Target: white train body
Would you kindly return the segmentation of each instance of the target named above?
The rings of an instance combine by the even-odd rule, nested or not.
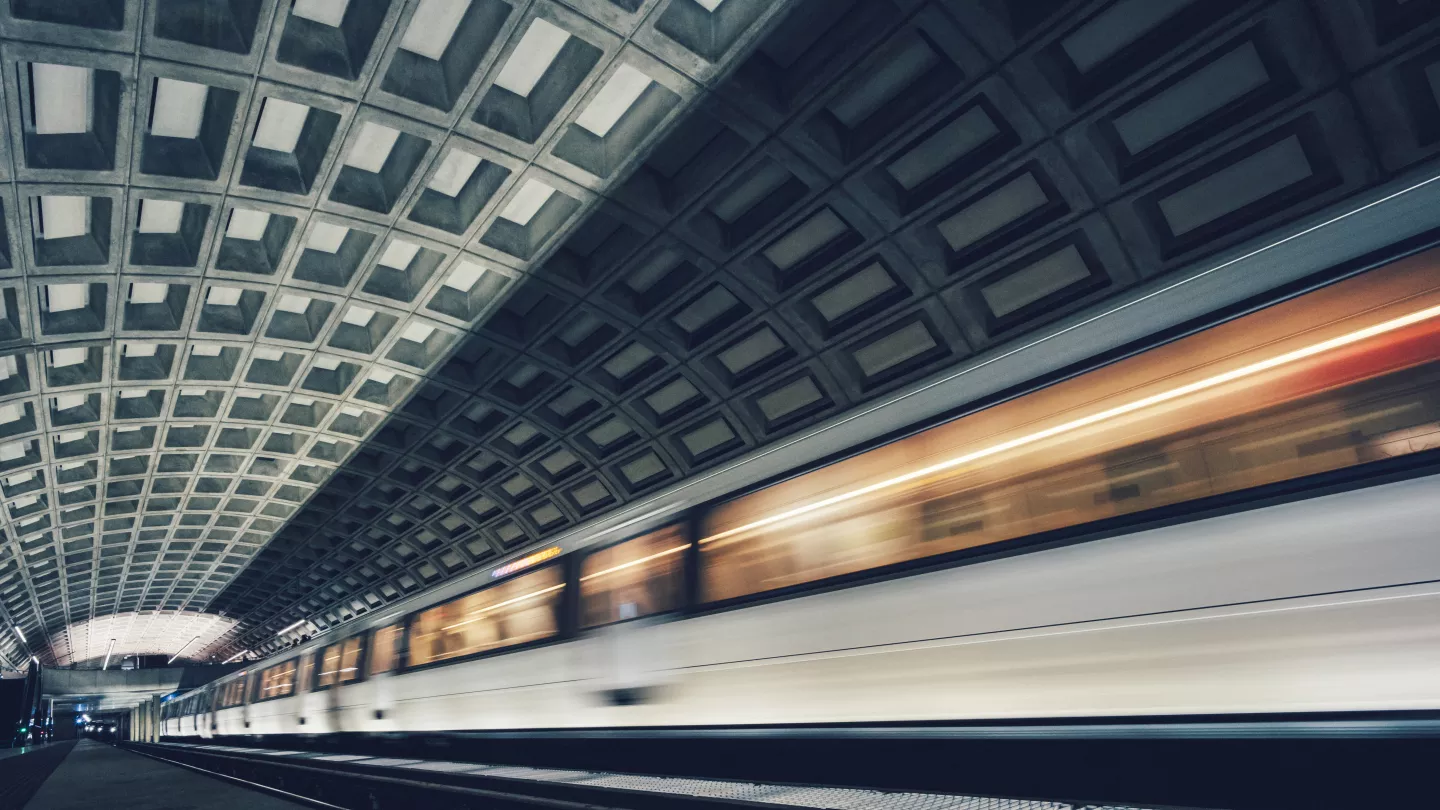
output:
[[[362,732],[908,723],[1004,719],[1419,711],[1440,709],[1440,475],[1274,503],[1276,495],[1434,468],[1440,427],[1440,252],[1350,279],[752,491],[709,491],[688,518],[608,546],[552,547],[458,579],[185,697],[165,715],[169,736],[324,734]],[[1063,540],[1084,541],[1042,551],[1028,544]],[[1220,504],[1249,509],[1204,518]]]
[[[172,737],[414,731],[882,723],[992,719],[1427,710],[1440,707],[1440,583],[1440,477],[1428,477],[1270,506],[1058,548],[679,619],[626,622],[542,646],[450,663],[166,721],[165,733]],[[624,706],[610,699],[617,690],[634,690],[646,698]]]

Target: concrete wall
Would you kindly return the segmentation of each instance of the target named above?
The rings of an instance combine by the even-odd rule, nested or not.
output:
[[[54,740],[72,740],[78,738],[75,721],[77,713],[72,711],[56,708],[53,720]]]
[[[62,669],[44,669],[43,690],[44,697],[72,703],[82,702],[94,707],[88,711],[94,716],[94,709],[125,709],[136,705],[155,695],[166,695],[179,691],[183,692],[203,685],[243,666],[238,664],[128,670]]]
[[[145,694],[168,694],[179,688],[185,671],[182,667],[157,669],[121,670],[81,670],[49,669],[45,670],[44,691],[45,696],[98,695],[108,693],[127,692]]]

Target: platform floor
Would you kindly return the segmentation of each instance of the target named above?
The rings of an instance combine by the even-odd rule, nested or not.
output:
[[[21,748],[0,749],[0,810],[14,810],[23,807],[75,745],[73,741],[28,746]]]
[[[305,806],[94,741],[80,740],[24,807],[28,810],[87,810],[98,807],[131,810],[290,810]]]
[[[65,744],[52,742],[16,748],[0,748],[0,760],[33,753],[55,746]]]

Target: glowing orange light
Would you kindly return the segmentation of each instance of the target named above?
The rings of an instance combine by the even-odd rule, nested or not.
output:
[[[499,578],[515,572],[538,564],[554,558],[560,555],[562,551],[559,546],[552,546],[509,563],[496,569],[491,572],[491,578]]]

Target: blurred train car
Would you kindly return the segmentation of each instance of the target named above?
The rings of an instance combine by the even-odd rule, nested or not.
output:
[[[460,595],[423,596],[364,618],[166,704],[163,734],[174,737],[478,730],[883,724],[1014,718],[1201,716],[1243,713],[1419,712],[1440,708],[1440,545],[1440,476],[1426,475],[1440,440],[1440,272],[1433,257],[1421,256],[1311,293],[754,491],[717,494],[714,502],[622,542],[561,555],[557,546],[509,562]]]

